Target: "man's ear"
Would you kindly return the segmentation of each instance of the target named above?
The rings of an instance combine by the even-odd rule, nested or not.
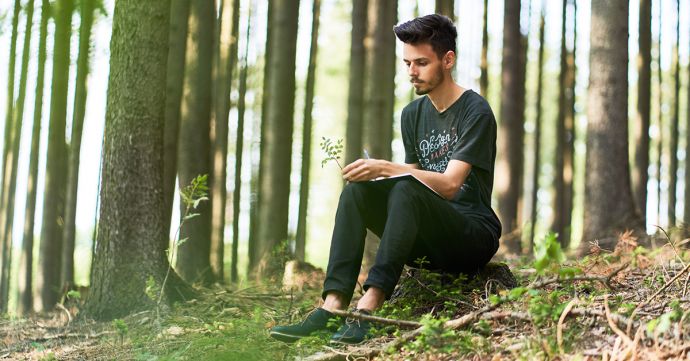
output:
[[[449,50],[444,56],[442,61],[445,69],[451,69],[453,66],[456,60],[456,53],[451,50]]]

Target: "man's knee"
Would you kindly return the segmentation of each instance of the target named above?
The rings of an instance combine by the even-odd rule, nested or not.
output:
[[[350,182],[345,185],[342,191],[340,197],[341,202],[345,200],[348,201],[358,201],[362,200],[365,195],[366,187],[365,183],[359,182]]]
[[[402,197],[409,198],[413,197],[418,194],[420,189],[419,185],[416,181],[403,179],[395,183],[391,189],[390,194],[390,198],[397,198]]]

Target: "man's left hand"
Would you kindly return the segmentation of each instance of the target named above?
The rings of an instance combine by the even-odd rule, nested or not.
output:
[[[387,161],[375,159],[359,159],[344,167],[342,171],[343,179],[352,182],[368,181],[379,177],[382,175],[383,167]]]

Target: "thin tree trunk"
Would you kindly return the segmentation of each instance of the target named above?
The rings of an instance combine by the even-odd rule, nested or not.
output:
[[[176,185],[178,148],[181,107],[185,69],[185,57],[187,45],[188,23],[190,8],[190,0],[170,0],[171,8],[170,23],[168,44],[169,48],[167,63],[165,111],[164,156],[164,186],[163,191],[166,229],[170,229],[172,210]],[[167,237],[161,240],[161,249],[166,250],[169,246],[169,238]]]
[[[677,199],[676,192],[677,188],[678,152],[679,130],[679,99],[680,77],[680,70],[679,53],[678,49],[680,32],[679,31],[680,18],[679,5],[679,0],[676,0],[676,12],[677,16],[676,27],[676,36],[674,42],[672,60],[673,65],[674,87],[674,91],[672,99],[672,114],[669,137],[670,144],[669,157],[669,180],[668,213],[669,227],[673,228],[676,224],[676,203]]]
[[[269,32],[266,51],[268,55],[266,86],[264,90],[267,94],[264,114],[262,114],[262,130],[259,187],[258,222],[256,242],[251,266],[255,277],[260,277],[271,274],[283,267],[279,262],[282,253],[287,250],[282,247],[287,239],[291,165],[295,80],[295,61],[299,6],[299,1],[276,0],[271,2],[269,10],[269,27],[274,28]]]
[[[168,238],[164,217],[163,182],[163,156],[167,46],[170,5],[168,1],[153,2],[145,1],[117,1],[115,5],[106,116],[103,174],[102,197],[97,250],[91,280],[90,293],[85,305],[85,314],[96,319],[110,319],[130,314],[134,311],[155,308],[155,303],[146,293],[147,283],[161,286],[169,266],[165,253],[160,247],[161,238]],[[193,294],[173,270],[164,290],[163,305]]]
[[[20,0],[15,0],[12,22],[12,30],[9,61],[9,70],[6,112],[4,134],[5,139],[3,148],[2,169],[2,182],[0,182],[0,186],[2,190],[0,194],[0,225],[4,225],[7,217],[11,217],[4,201],[8,195],[6,189],[5,180],[8,176],[9,170],[9,154],[12,141],[12,137],[14,114],[14,98],[17,38],[18,34],[18,24],[21,7]],[[6,304],[1,301],[4,299],[2,281],[5,275],[9,273],[10,268],[9,261],[11,254],[11,242],[6,242],[3,238],[3,232],[0,228],[0,247],[2,251],[0,262],[0,311],[5,312],[7,308]]]
[[[537,220],[538,201],[537,197],[539,189],[540,157],[542,110],[543,74],[545,26],[545,7],[542,6],[540,18],[539,35],[538,65],[537,76],[537,89],[535,109],[535,127],[533,151],[534,153],[534,166],[532,176],[532,181],[533,187],[531,197],[531,209],[530,222],[531,226],[530,231],[529,245],[531,249],[534,244],[536,224]]]
[[[624,0],[596,0],[592,2],[590,68],[588,99],[588,119],[585,186],[584,242],[615,236],[628,228],[639,232],[642,228],[642,223],[635,211],[631,190],[628,157],[627,105],[628,97],[627,65],[628,61],[628,2]]]
[[[361,157],[363,141],[364,91],[363,93],[364,85],[366,60],[366,50],[363,43],[367,33],[367,24],[368,0],[353,0],[352,11],[352,24],[348,88],[348,111],[346,127],[345,162],[348,164]]]
[[[364,146],[373,158],[390,160],[392,155],[391,148],[395,92],[395,38],[390,33],[397,20],[397,0],[369,0],[367,37],[365,41],[366,53],[366,71],[369,76],[365,76],[365,86],[366,96],[364,102]]]
[[[480,80],[480,91],[482,96],[488,97],[488,45],[489,41],[488,30],[488,0],[484,0],[483,7],[483,14],[482,37],[482,43],[481,58],[480,67],[481,71]]]
[[[9,163],[6,168],[7,173],[4,174],[3,202],[2,207],[5,218],[2,227],[3,252],[2,269],[2,275],[0,281],[0,312],[6,312],[9,298],[10,280],[12,257],[12,247],[13,229],[14,209],[19,148],[23,124],[24,108],[26,92],[28,66],[31,44],[31,31],[33,22],[34,0],[29,0],[26,5],[26,22],[20,73],[19,92],[13,112],[13,124],[11,136],[4,141],[10,142],[10,152],[8,157]]]
[[[252,167],[250,185],[250,222],[249,226],[250,230],[248,242],[248,253],[249,259],[247,273],[253,273],[260,261],[257,257],[261,254],[261,248],[259,239],[260,219],[259,215],[262,193],[260,188],[263,183],[263,172],[261,172],[261,163],[264,152],[267,127],[267,122],[263,121],[267,112],[269,99],[272,95],[268,92],[270,75],[272,70],[270,66],[271,62],[272,52],[267,50],[272,48],[273,30],[273,21],[275,10],[272,10],[275,4],[272,0],[267,3],[268,11],[266,25],[266,39],[263,68],[261,112],[261,121],[254,124],[257,129],[261,140],[257,146],[259,155],[255,162],[252,156]],[[256,151],[249,151],[253,155]]]
[[[639,51],[637,59],[638,82],[637,87],[637,110],[634,125],[634,138],[637,145],[634,149],[634,166],[632,170],[632,178],[633,194],[635,198],[636,209],[644,221],[646,220],[647,196],[648,171],[650,159],[649,154],[650,143],[649,136],[650,119],[651,77],[651,0],[640,0],[639,7]]]
[[[394,110],[395,90],[395,37],[390,35],[390,31],[397,21],[397,1],[385,0],[369,0],[367,14],[368,18],[367,33],[365,41],[366,63],[365,77],[364,90],[365,91],[363,121],[363,146],[373,158],[390,160],[392,156],[392,151],[391,147]],[[363,262],[361,270],[360,279],[365,278],[369,268],[374,263],[379,239],[371,232],[367,232]]]
[[[685,152],[686,156],[685,161],[685,173],[684,178],[685,182],[684,197],[684,208],[683,221],[685,229],[684,237],[688,237],[690,233],[690,191],[688,190],[690,183],[690,161],[688,158],[690,154],[690,110],[686,114],[686,147]],[[690,84],[688,84],[687,103],[690,109]],[[688,66],[688,73],[690,76],[690,66]]]
[[[561,40],[559,87],[559,96],[556,149],[555,153],[556,161],[554,186],[555,190],[554,199],[554,214],[551,227],[552,231],[559,235],[559,241],[563,249],[567,248],[570,243],[570,223],[572,211],[572,189],[574,128],[573,130],[574,78],[574,65],[573,52],[568,50],[567,41],[567,7],[570,0],[562,0],[562,9]]]
[[[227,190],[226,186],[227,174],[228,134],[228,122],[230,107],[230,95],[234,69],[237,62],[239,29],[239,0],[222,0],[219,17],[218,56],[215,61],[217,73],[214,77],[216,90],[213,118],[211,122],[211,140],[213,144],[213,180],[211,194],[213,198],[211,214],[212,221],[211,230],[211,238],[210,263],[214,278],[219,281],[224,280],[224,237]]]
[[[212,177],[210,133],[212,68],[215,10],[212,2],[191,1],[185,76],[183,92],[183,100],[181,116],[178,161],[178,170],[180,185],[189,185],[196,176],[207,174]],[[210,268],[211,202],[201,202],[194,212],[200,215],[186,221],[180,231],[180,238],[188,240],[179,247],[176,268],[182,278],[190,283],[202,282],[209,285],[213,280],[213,274]],[[181,202],[181,221],[186,206]],[[213,178],[208,184],[213,184]],[[210,194],[210,200],[214,196]]]
[[[521,4],[520,0],[505,0],[503,43],[502,78],[501,103],[501,119],[498,132],[498,152],[500,156],[497,163],[497,174],[501,174],[496,183],[499,215],[503,227],[504,243],[507,252],[511,254],[521,254],[518,217],[518,204],[522,187],[523,160],[524,114],[524,83],[521,60],[523,54],[520,27],[520,16]]]
[[[73,0],[58,0],[53,4],[55,23],[55,36],[53,58],[53,77],[52,82],[49,130],[47,150],[44,201],[40,251],[40,270],[37,280],[37,286],[40,291],[42,310],[51,310],[58,301],[62,284],[61,284],[63,219],[65,205],[66,177],[65,171],[67,151],[65,140],[67,98],[69,77],[71,24],[73,5]]]
[[[15,0],[13,9],[12,30],[10,44],[9,64],[7,90],[6,109],[4,133],[3,133],[6,140],[11,138],[11,129],[13,118],[14,95],[15,83],[16,54],[18,31],[18,23],[20,14],[21,6],[20,0]],[[7,163],[6,165],[7,153],[9,152],[10,142],[5,141],[3,147],[3,167],[2,171],[3,179],[6,172]],[[1,208],[0,212],[4,212]]]
[[[313,0],[311,41],[310,48],[310,53],[306,83],[305,100],[304,119],[302,137],[302,156],[301,175],[299,207],[295,249],[295,257],[299,260],[304,261],[305,257],[306,239],[306,223],[308,207],[309,189],[310,182],[309,182],[311,158],[312,115],[315,80],[315,73],[317,58],[319,26],[320,6],[320,0]]]
[[[659,132],[657,146],[657,166],[657,208],[656,212],[658,221],[660,225],[661,215],[662,178],[664,168],[663,145],[664,133],[663,108],[663,74],[661,65],[662,33],[662,2],[659,0],[658,42],[657,43],[657,54],[658,94],[658,120],[657,124]]]
[[[27,195],[22,244],[22,251],[20,259],[18,285],[19,293],[18,311],[20,315],[29,313],[33,311],[33,294],[32,290],[33,280],[33,262],[34,228],[37,192],[36,190],[38,171],[39,146],[43,103],[45,66],[46,58],[47,27],[50,16],[50,5],[49,0],[42,0],[38,52],[38,65],[34,104],[34,111],[29,161],[29,173],[27,185]]]
[[[85,113],[87,94],[87,77],[89,73],[90,48],[91,42],[90,40],[94,14],[95,0],[81,0],[81,21],[79,39],[79,51],[77,63],[77,74],[75,92],[75,99],[72,126],[71,143],[69,149],[66,204],[63,239],[64,243],[63,250],[62,281],[68,288],[74,284],[74,263],[75,229],[79,165],[82,133]]]
[[[244,136],[246,99],[248,64],[248,55],[250,47],[251,21],[252,10],[250,1],[247,18],[247,28],[245,48],[243,58],[243,62],[239,77],[239,94],[237,107],[238,117],[237,133],[235,151],[235,168],[233,198],[233,231],[231,269],[231,282],[236,283],[239,277],[238,272],[239,225],[241,190],[242,181],[241,174],[243,165],[244,147]]]
[[[435,13],[438,14],[444,15],[448,17],[453,21],[455,21],[454,4],[454,0],[436,0],[435,3]]]

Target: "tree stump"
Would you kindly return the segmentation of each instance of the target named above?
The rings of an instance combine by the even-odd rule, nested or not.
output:
[[[487,293],[497,293],[501,290],[510,289],[518,286],[517,280],[506,263],[501,262],[490,262],[473,275],[439,272],[415,268],[406,268],[389,301],[392,304],[416,304],[417,313],[425,313],[436,309],[446,301],[457,301],[466,305],[479,295],[480,297]]]

